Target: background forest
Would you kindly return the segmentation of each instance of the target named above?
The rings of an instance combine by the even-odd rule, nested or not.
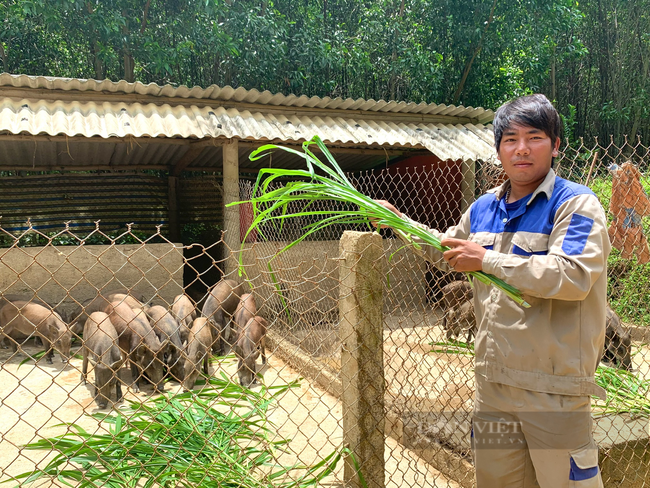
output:
[[[624,137],[650,142],[649,88],[650,36],[650,0],[361,0],[1,0],[0,5],[0,56],[4,72],[29,74],[206,86],[214,84],[324,97],[356,97],[479,106],[494,109],[505,100],[528,92],[542,92],[554,100],[566,120],[569,139],[593,136],[622,143]]]

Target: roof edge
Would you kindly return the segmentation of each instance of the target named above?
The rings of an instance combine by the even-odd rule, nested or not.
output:
[[[480,107],[476,108],[450,105],[396,101],[333,98],[290,94],[272,93],[268,90],[260,92],[256,89],[234,88],[230,86],[220,87],[214,84],[206,88],[168,85],[146,84],[140,82],[130,83],[124,80],[120,81],[68,78],[2,73],[0,77],[0,87],[29,90],[33,90],[101,93],[108,96],[125,94],[159,98],[174,98],[188,101],[193,100],[207,103],[211,101],[262,105],[271,108],[291,107],[299,109],[315,109],[366,112],[388,115],[400,114],[407,115],[439,116],[448,119],[455,118],[469,120],[481,124],[492,121],[495,112]]]

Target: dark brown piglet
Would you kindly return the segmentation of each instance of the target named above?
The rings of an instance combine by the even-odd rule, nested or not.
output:
[[[183,355],[184,357],[184,378],[182,384],[184,390],[189,392],[194,386],[203,364],[203,371],[207,376],[209,373],[209,355],[212,342],[211,330],[207,318],[200,317],[194,320]]]
[[[623,369],[630,371],[632,370],[631,351],[631,338],[630,334],[623,326],[618,315],[607,305],[606,314],[606,332],[604,353],[602,360]]]
[[[116,302],[108,305],[105,310],[118,333],[120,348],[124,356],[128,358],[132,374],[134,392],[140,391],[139,384],[140,377],[144,374],[154,386],[155,391],[164,391],[164,357],[168,349],[168,342],[161,343],[152,328],[144,312],[135,312],[125,303]]]
[[[255,316],[248,321],[238,338],[234,348],[235,353],[238,358],[238,377],[242,386],[249,386],[257,382],[256,371],[256,360],[261,352],[262,358],[262,364],[266,364],[265,343],[266,345],[266,334],[268,327],[268,322],[263,318],[259,316]]]
[[[202,311],[202,316],[208,318],[210,324],[213,342],[212,351],[218,355],[222,355],[226,353],[226,345],[230,340],[230,321],[244,292],[244,285],[238,283],[233,280],[226,279],[219,282],[211,289],[205,302]]]
[[[157,305],[150,307],[147,311],[147,315],[154,332],[161,342],[167,341],[169,345],[168,353],[165,358],[166,364],[172,376],[176,381],[181,382],[184,376],[183,362],[181,358],[182,347],[183,349],[180,333],[180,327],[178,323],[169,311],[161,306]]]

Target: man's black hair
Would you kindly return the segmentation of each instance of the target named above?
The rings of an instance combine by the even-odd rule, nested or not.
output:
[[[493,122],[495,146],[498,153],[501,141],[504,131],[515,125],[529,126],[541,130],[550,137],[553,146],[556,140],[562,136],[562,126],[560,117],[557,111],[545,95],[541,94],[533,94],[535,95],[524,96],[513,100],[502,105],[496,112]]]

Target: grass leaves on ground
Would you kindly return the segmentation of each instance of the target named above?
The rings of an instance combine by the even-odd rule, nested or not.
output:
[[[267,419],[268,408],[288,389],[298,386],[296,382],[283,386],[263,387],[258,393],[229,380],[224,373],[221,378],[211,378],[204,389],[178,394],[165,394],[144,403],[129,401],[128,409],[110,414],[91,415],[109,428],[108,434],[91,433],[74,424],[69,424],[69,432],[57,437],[39,440],[27,445],[25,449],[55,451],[56,455],[44,468],[17,476],[23,486],[42,478],[56,479],[68,485],[79,487],[154,487],[291,488],[315,486],[333,471],[343,457],[351,455],[347,449],[336,450],[312,466],[293,465],[287,466],[277,463],[277,456],[290,446],[290,440],[280,438],[275,427]]]
[[[650,416],[650,400],[648,396],[650,392],[650,380],[639,378],[635,373],[613,367],[605,366],[601,364],[598,368],[596,374],[596,383],[607,391],[607,401],[602,401],[598,400],[593,403],[594,410],[602,414],[606,414],[629,413],[641,416]]]
[[[319,136],[315,136],[302,144],[303,152],[287,147],[270,144],[265,145],[253,151],[249,157],[253,161],[266,157],[271,150],[280,149],[304,158],[307,170],[288,170],[276,168],[261,168],[252,193],[253,221],[245,236],[255,229],[265,239],[263,224],[275,223],[280,231],[287,218],[309,218],[311,222],[303,227],[303,234],[280,251],[284,251],[328,227],[340,225],[372,229],[371,220],[378,226],[388,226],[405,241],[417,249],[421,249],[421,242],[442,252],[450,248],[441,245],[439,239],[424,229],[405,220],[372,199],[356,190]],[[498,288],[522,306],[529,307],[519,290],[498,278],[480,271],[466,273],[470,280],[475,279]],[[325,156],[327,163],[321,161],[312,150],[313,145]],[[295,180],[274,189],[274,183],[288,178]],[[317,202],[329,202],[326,208],[316,207]],[[343,205],[342,209],[331,208],[332,202]],[[296,204],[302,205],[299,211],[289,210]],[[240,273],[243,268],[243,253],[240,253]],[[228,205],[234,205],[248,202],[236,202]]]
[[[607,391],[607,401],[592,398],[592,406],[594,413],[601,415],[628,413],[640,416],[650,416],[650,380],[641,378],[632,372],[600,364],[595,372],[595,382]],[[430,352],[441,354],[456,354],[475,357],[474,344],[455,340],[448,340],[429,343],[433,348]]]

